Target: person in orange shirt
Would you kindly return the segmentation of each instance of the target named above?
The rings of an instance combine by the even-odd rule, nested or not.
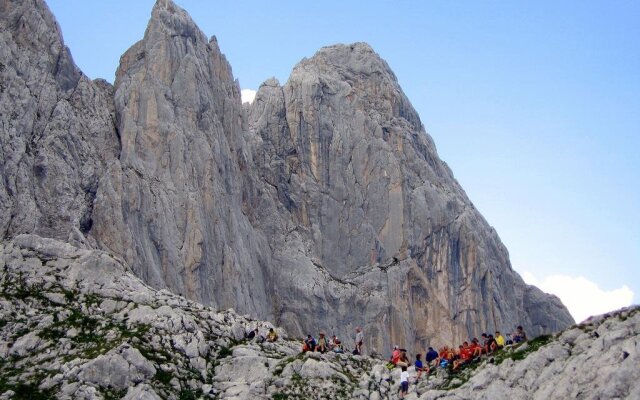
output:
[[[482,348],[478,342],[478,340],[477,338],[473,338],[471,346],[472,354],[473,357],[478,357],[482,355]]]
[[[449,350],[448,346],[445,345],[441,350],[440,348],[439,357],[440,361],[444,359],[445,360],[446,360],[449,354]]]
[[[464,344],[460,346],[459,353],[460,357],[459,359],[454,361],[453,368],[455,370],[471,361],[473,357],[473,353],[471,348],[468,343],[469,342],[464,342]]]

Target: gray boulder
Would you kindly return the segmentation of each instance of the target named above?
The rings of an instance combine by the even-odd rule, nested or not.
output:
[[[83,366],[77,375],[79,379],[104,387],[112,387],[118,389],[125,389],[141,382],[147,381],[155,375],[156,371],[152,363],[145,359],[137,349],[128,345],[123,345],[104,354],[91,361]]]

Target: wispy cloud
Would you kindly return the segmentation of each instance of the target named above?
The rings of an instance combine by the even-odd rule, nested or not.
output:
[[[563,275],[552,275],[539,278],[530,272],[526,271],[521,274],[526,283],[531,284],[536,286],[545,292],[553,294],[559,297],[577,322],[581,322],[590,316],[604,313],[631,305],[633,300],[633,291],[625,285],[617,289],[611,290],[606,290],[601,288],[595,283],[583,277],[574,277]]]
[[[243,103],[247,102],[251,104],[254,100],[257,92],[255,90],[249,89],[242,89],[241,91],[241,95],[242,103]]]

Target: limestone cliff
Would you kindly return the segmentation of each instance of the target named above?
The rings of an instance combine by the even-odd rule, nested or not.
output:
[[[391,341],[424,346],[430,342],[447,343],[450,338],[462,339],[482,330],[507,329],[523,322],[534,334],[562,329],[572,320],[558,300],[527,286],[511,268],[507,252],[494,231],[474,207],[444,162],[439,159],[434,144],[388,66],[367,44],[329,46],[297,65],[284,87],[273,79],[262,85],[250,110],[249,130],[261,139],[255,162],[274,194],[293,221],[294,230],[283,235],[270,235],[275,258],[281,266],[290,264],[292,243],[306,243],[303,250],[316,268],[309,267],[300,275],[301,260],[290,266],[299,274],[277,294],[284,299],[282,324],[293,331],[295,317],[311,310],[331,327],[365,325],[373,337],[369,345],[379,349]],[[280,276],[274,282],[286,281],[288,269],[276,271]],[[303,320],[301,332],[314,326]]]
[[[156,4],[144,38],[122,56],[115,83],[115,110],[122,149],[118,161],[110,166],[100,183],[95,203],[94,224],[91,233],[101,247],[122,256],[139,276],[154,287],[165,287],[203,303],[223,308],[234,308],[267,318],[272,317],[266,290],[270,285],[265,269],[269,264],[270,251],[263,237],[256,233],[247,215],[254,212],[246,200],[253,185],[243,133],[243,118],[238,84],[233,79],[230,66],[220,52],[215,39],[207,40],[187,14],[172,3],[161,1]]]
[[[230,308],[279,323],[295,336],[324,329],[350,338],[356,325],[364,326],[367,350],[385,350],[393,341],[411,347],[454,342],[485,330],[508,330],[521,323],[533,334],[560,330],[574,322],[558,299],[525,284],[511,268],[506,250],[495,232],[473,206],[445,163],[439,159],[433,142],[387,64],[365,43],[324,47],[316,55],[297,64],[284,87],[274,80],[265,81],[251,107],[241,106],[239,86],[214,37],[208,40],[185,11],[170,1],[157,1],[144,37],[122,56],[114,86],[88,80],[75,66],[53,17],[42,1],[0,1],[1,74],[0,101],[1,136],[0,227],[5,240],[22,233],[35,233],[89,248],[98,248],[122,259],[145,282],[219,309]]]
[[[80,240],[92,228],[92,209],[99,178],[103,175],[107,163],[117,157],[120,145],[114,126],[112,88],[104,81],[91,82],[75,65],[68,49],[64,45],[60,31],[46,5],[40,1],[11,1],[1,0],[0,5],[0,172],[0,235],[4,238],[27,232],[40,234],[66,240]]]

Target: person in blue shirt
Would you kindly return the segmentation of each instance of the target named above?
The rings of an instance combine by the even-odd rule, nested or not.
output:
[[[426,360],[427,365],[431,366],[435,359],[436,360],[437,360],[439,356],[438,352],[436,351],[431,347],[429,347],[425,357],[425,362]]]
[[[415,369],[417,373],[416,379],[416,383],[419,380],[423,372],[424,371],[428,376],[429,370],[429,366],[424,367],[421,358],[422,354],[417,354],[416,357],[415,365]]]

